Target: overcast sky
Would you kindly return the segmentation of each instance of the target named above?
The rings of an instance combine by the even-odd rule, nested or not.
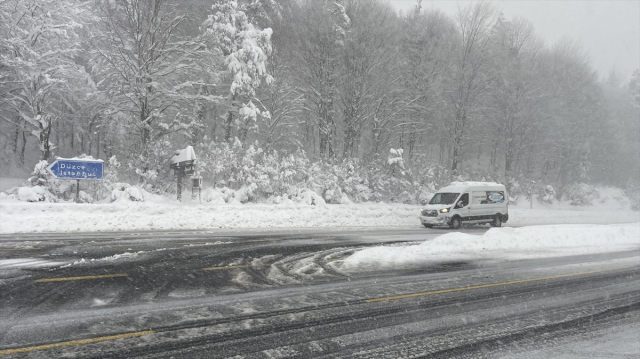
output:
[[[622,81],[628,81],[633,71],[640,67],[640,0],[610,0],[606,1],[593,0],[495,0],[491,3],[502,11],[506,19],[521,17],[527,18],[535,26],[535,33],[550,46],[565,36],[581,43],[590,56],[593,68],[598,71],[600,77],[607,77],[613,67]],[[458,5],[465,7],[476,0],[422,0],[423,9],[438,8],[452,15],[457,11]],[[397,10],[410,11],[416,4],[417,0],[388,0]]]

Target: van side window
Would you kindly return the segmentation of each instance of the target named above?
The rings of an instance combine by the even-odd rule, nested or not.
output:
[[[464,193],[460,198],[458,202],[462,202],[463,204],[462,208],[463,207],[466,207],[469,203],[469,195],[468,193]]]

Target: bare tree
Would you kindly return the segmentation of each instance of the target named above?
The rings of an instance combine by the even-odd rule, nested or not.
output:
[[[183,20],[185,15],[177,15],[171,5],[162,0],[96,0],[96,10],[100,20],[97,24],[91,41],[94,64],[93,68],[101,93],[107,101],[103,108],[106,118],[123,124],[129,135],[137,135],[137,140],[130,139],[132,146],[128,151],[135,163],[144,172],[150,168],[150,157],[158,147],[152,148],[151,144],[169,134],[185,130],[195,123],[191,111],[184,111],[192,106],[194,100],[215,101],[213,97],[198,92],[200,82],[196,77],[199,69],[197,62],[206,47],[198,41],[178,38],[175,34],[176,29]]]
[[[453,108],[453,118],[451,124],[452,146],[452,157],[451,168],[453,172],[457,171],[464,156],[464,142],[469,121],[478,116],[484,91],[487,87],[489,81],[486,71],[486,66],[489,60],[488,48],[493,31],[498,18],[498,13],[489,2],[483,1],[459,10],[457,18],[460,40],[458,52],[455,61],[455,69],[453,75],[454,80],[451,92],[451,101]]]
[[[339,104],[342,111],[343,125],[343,158],[357,157],[360,137],[369,124],[377,107],[390,90],[393,81],[399,77],[397,62],[398,58],[398,22],[394,13],[388,4],[377,1],[350,0],[346,4],[346,13],[352,21],[340,57]]]
[[[0,3],[0,11],[3,20],[1,27],[3,36],[0,40],[0,51],[2,55],[0,82],[0,99],[3,109],[0,114],[4,120],[28,131],[37,138],[42,160],[48,160],[54,146],[51,136],[53,125],[61,116],[59,104],[72,105],[62,94],[87,83],[85,71],[75,61],[75,57],[81,52],[78,30],[87,15],[86,3],[61,0],[24,1],[7,0]],[[26,141],[26,137],[23,141],[23,148]]]
[[[492,130],[488,136],[491,147],[491,164],[497,169],[499,149],[504,160],[503,166],[505,177],[512,177],[520,159],[526,150],[530,150],[530,142],[536,138],[536,132],[540,130],[541,121],[538,107],[542,105],[545,95],[536,76],[541,59],[539,55],[542,50],[542,43],[534,37],[532,24],[522,18],[512,21],[499,21],[494,38],[494,48],[493,75],[489,92],[491,93],[488,117],[492,126],[486,126]]]
[[[423,11],[417,7],[414,12],[404,19],[400,62],[402,63],[402,87],[406,89],[405,97],[411,101],[418,99],[403,112],[397,127],[399,138],[407,150],[409,160],[416,154],[424,156],[428,147],[441,146],[444,150],[446,137],[442,135],[447,118],[446,108],[448,76],[452,71],[452,59],[455,55],[455,46],[458,39],[455,24],[443,13],[436,10]],[[417,151],[416,146],[420,146],[423,150]]]
[[[337,128],[335,116],[335,105],[340,52],[344,44],[345,37],[350,26],[350,20],[346,14],[343,6],[338,1],[324,0],[308,0],[303,2],[302,11],[296,23],[296,31],[298,35],[296,40],[297,73],[300,89],[304,94],[307,113],[312,115],[317,124],[320,156],[332,159],[336,156],[335,139]]]

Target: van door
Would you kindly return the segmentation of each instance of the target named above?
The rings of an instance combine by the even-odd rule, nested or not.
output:
[[[471,209],[469,198],[470,200],[470,193],[463,193],[460,197],[456,203],[457,212],[462,218],[463,221],[467,221],[472,219],[470,217],[471,215]],[[461,206],[460,207],[457,205],[461,204]]]
[[[487,202],[487,191],[480,191],[474,190],[472,193],[472,202],[471,200],[473,216],[477,217],[477,219],[482,219],[489,214],[489,210]]]

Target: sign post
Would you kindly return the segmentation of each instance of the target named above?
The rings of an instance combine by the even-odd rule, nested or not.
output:
[[[76,180],[76,203],[79,203],[79,192],[80,180],[102,180],[104,171],[104,163],[102,160],[84,159],[72,159],[58,158],[47,167],[46,169],[55,179]]]
[[[195,175],[190,177],[192,180],[192,199],[196,198],[195,197],[195,191],[197,188],[198,192],[198,196],[201,205],[201,193],[202,181],[202,177],[198,175]]]
[[[528,194],[529,199],[530,203],[530,209],[534,208],[533,207],[533,189],[535,182],[536,181],[531,181],[530,185],[527,192]]]
[[[174,173],[177,178],[177,200],[181,202],[182,188],[182,179],[187,175],[193,175],[195,172],[196,161],[197,161],[195,153],[191,145],[186,148],[181,150],[177,150],[171,158],[170,169],[174,169]]]

